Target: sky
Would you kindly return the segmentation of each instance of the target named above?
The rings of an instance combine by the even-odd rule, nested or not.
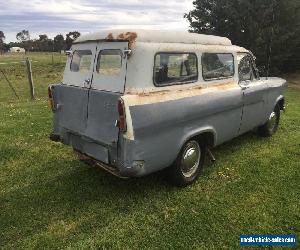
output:
[[[16,34],[23,29],[29,30],[32,39],[37,38],[39,34],[46,34],[50,37],[60,34],[64,35],[70,31],[76,30],[82,33],[97,31],[105,29],[133,28],[144,29],[167,30],[187,30],[189,26],[187,21],[182,16],[193,8],[192,0],[152,0],[148,1],[144,0],[71,0],[73,1],[65,0],[0,0],[0,28],[4,33],[6,37],[5,42],[16,41]]]

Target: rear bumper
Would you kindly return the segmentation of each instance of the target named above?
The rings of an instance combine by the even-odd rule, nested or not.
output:
[[[108,164],[112,161],[116,161],[109,158],[114,158],[108,156],[113,154],[109,152],[109,151],[108,147],[106,147],[95,142],[89,139],[79,135],[77,135],[66,131],[61,135],[53,133],[50,134],[50,140],[57,142],[61,142],[64,144],[72,146],[75,151],[80,152],[85,154],[106,164]]]
[[[91,157],[81,152],[75,150],[75,151],[79,157],[79,159],[90,165],[94,166],[99,167],[116,176],[120,178],[129,178],[125,176],[124,175],[123,177],[117,167],[110,165],[106,164]]]
[[[120,178],[125,179],[132,177],[138,177],[142,175],[141,172],[141,166],[138,164],[133,165],[133,167],[128,168],[117,166],[110,165],[98,160],[83,153],[76,150],[75,151],[78,155],[80,159],[81,160],[90,165],[94,166],[99,167],[116,176]]]
[[[50,140],[57,142],[61,142],[64,144],[72,146],[74,150],[79,156],[80,159],[91,165],[99,167],[105,170],[118,177],[122,178],[137,177],[145,175],[144,162],[142,161],[138,161],[128,162],[125,164],[122,160],[118,159],[116,151],[108,147],[103,146],[80,136],[69,133],[63,133],[63,136],[54,133],[50,133]]]

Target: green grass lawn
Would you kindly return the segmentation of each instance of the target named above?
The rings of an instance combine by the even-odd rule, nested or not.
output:
[[[23,64],[0,65],[17,89],[22,99],[16,100],[0,76],[0,248],[7,249],[44,249],[78,248],[123,249],[203,249],[235,249],[239,247],[239,234],[297,234],[300,238],[300,88],[290,88],[287,93],[287,111],[283,114],[278,133],[271,138],[260,138],[254,133],[249,133],[219,147],[214,150],[217,161],[213,164],[207,164],[202,177],[192,186],[182,189],[175,188],[168,185],[160,173],[138,179],[121,180],[101,170],[86,165],[78,160],[70,148],[59,143],[51,142],[48,138],[52,126],[51,115],[46,97],[48,84],[60,81],[65,58],[55,54],[56,63],[52,64],[51,55],[34,54],[29,56],[40,63],[33,63],[33,67],[37,98],[35,102],[29,101],[28,86]],[[10,58],[0,57],[0,62],[14,61]],[[14,60],[22,59],[17,56]]]

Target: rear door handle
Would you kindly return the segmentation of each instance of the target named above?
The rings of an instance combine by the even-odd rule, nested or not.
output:
[[[242,90],[245,90],[249,88],[249,86],[241,86]]]
[[[84,82],[84,87],[89,87],[90,85],[90,79],[88,78],[89,79],[85,79]]]

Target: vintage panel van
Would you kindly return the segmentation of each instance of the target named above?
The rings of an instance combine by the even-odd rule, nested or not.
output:
[[[194,182],[199,175],[204,163],[204,159],[209,149],[255,128],[264,136],[270,136],[276,132],[279,123],[280,111],[284,109],[284,90],[287,86],[286,80],[278,78],[261,78],[255,65],[255,59],[251,52],[241,47],[235,46],[227,38],[182,32],[175,32],[140,30],[133,31],[114,30],[80,36],[75,42],[69,54],[62,83],[49,85],[49,97],[54,116],[54,129],[50,139],[69,145],[84,158],[90,159],[117,176],[126,177],[142,176],[166,168],[170,181],[179,186],[185,186]]]

